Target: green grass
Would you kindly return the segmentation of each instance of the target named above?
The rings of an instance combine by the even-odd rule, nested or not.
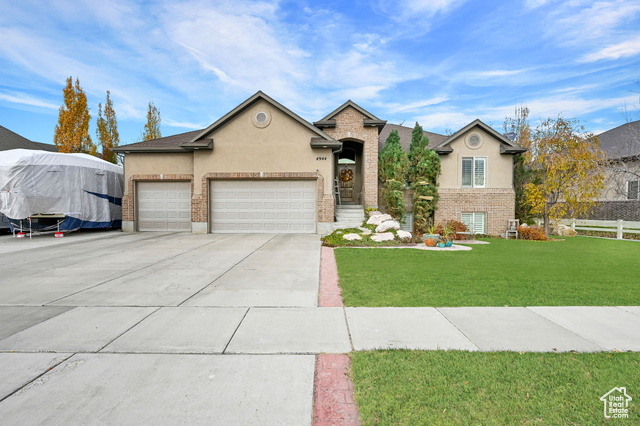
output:
[[[636,424],[640,423],[640,353],[597,353],[587,354],[565,353],[522,353],[504,352],[494,353],[397,350],[351,353],[352,365],[351,373],[355,389],[355,397],[363,425],[502,425],[543,424],[547,425]],[[604,420],[603,403],[598,399],[613,387],[626,386],[628,394],[633,398],[629,406],[629,418]]]
[[[343,248],[335,250],[344,302],[348,306],[506,306],[640,305],[640,281],[637,268],[640,257],[640,243],[579,237],[558,241],[539,242],[533,241],[491,239],[489,245],[473,245],[471,251],[443,252],[403,249],[365,249]]]

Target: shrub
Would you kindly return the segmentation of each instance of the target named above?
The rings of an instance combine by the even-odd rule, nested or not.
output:
[[[444,228],[448,226],[454,234],[454,239],[459,240],[463,240],[468,238],[468,235],[458,233],[464,232],[468,232],[468,228],[464,223],[454,220],[448,220],[443,222],[438,223],[436,230],[437,233],[443,235],[444,233]]]
[[[520,226],[518,229],[519,238],[521,239],[528,240],[547,241],[548,239],[545,234],[543,227],[535,226]]]

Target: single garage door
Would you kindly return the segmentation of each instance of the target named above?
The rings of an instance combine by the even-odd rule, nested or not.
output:
[[[212,180],[210,186],[210,209],[211,232],[218,233],[316,233],[316,181],[312,180]]]
[[[138,231],[191,231],[191,182],[137,182],[138,217]]]

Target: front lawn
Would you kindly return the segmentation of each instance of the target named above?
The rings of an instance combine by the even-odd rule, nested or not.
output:
[[[615,387],[626,387],[628,393],[633,399],[629,406],[629,419],[610,419],[619,424],[638,424],[640,420],[640,353],[524,353],[504,352],[494,353],[442,351],[397,351],[356,352],[351,354],[352,362],[351,373],[355,390],[355,397],[363,425],[428,425],[471,424],[494,425],[521,424],[605,424],[604,407],[599,398]]]
[[[640,280],[637,267],[640,261],[640,242],[576,237],[561,241],[538,242],[534,241],[491,239],[489,245],[472,245],[472,251],[442,252],[407,249],[370,249],[340,248],[335,251],[345,306],[395,307],[426,306],[567,306],[578,305],[593,306],[640,305]]]

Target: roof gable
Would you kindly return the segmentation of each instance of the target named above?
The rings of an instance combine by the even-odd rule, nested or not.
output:
[[[263,100],[316,134],[316,136],[325,140],[332,141],[333,139],[328,135],[270,97],[261,91],[259,91],[202,131],[189,141],[189,144],[198,142],[203,139],[208,135],[234,118],[259,100]]]
[[[481,121],[481,120],[477,119],[467,125],[448,137],[434,148],[439,154],[448,154],[453,151],[450,144],[460,136],[475,127],[478,127],[497,139],[500,144],[500,149],[502,154],[515,154],[525,152],[526,148],[521,147],[504,136],[491,127]]]
[[[350,107],[354,109],[364,116],[363,123],[366,126],[374,126],[380,129],[386,124],[386,120],[381,120],[377,117],[352,101],[349,100],[320,120],[313,123],[316,126],[321,128],[326,127],[335,127],[336,123],[334,118],[346,109]]]

